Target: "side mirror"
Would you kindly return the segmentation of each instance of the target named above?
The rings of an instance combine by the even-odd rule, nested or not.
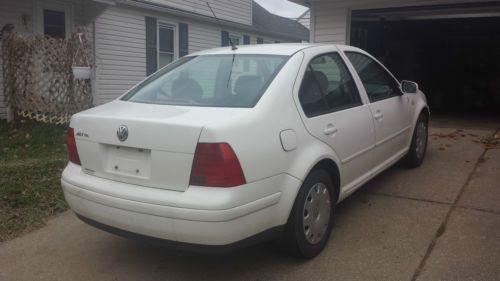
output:
[[[418,93],[419,89],[419,87],[417,83],[410,81],[406,80],[402,80],[404,81],[401,81],[401,89],[403,93],[410,94],[414,94]]]

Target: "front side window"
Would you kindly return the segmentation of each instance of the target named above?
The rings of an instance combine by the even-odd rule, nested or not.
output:
[[[366,55],[354,52],[345,52],[346,55],[356,70],[361,80],[369,98],[370,102],[374,102],[400,95],[399,83],[377,62]]]
[[[175,26],[160,24],[158,30],[158,64],[159,68],[160,68],[170,63],[174,60],[175,56],[174,44],[175,36]]]
[[[357,106],[362,104],[360,97],[353,79],[341,57],[336,52],[315,57],[310,63],[305,73],[299,94],[299,99],[306,116],[312,117]]]
[[[55,38],[59,38],[64,39],[66,34],[66,17],[65,12],[61,11],[54,10],[48,9],[43,9],[43,29],[44,35]]]
[[[257,102],[275,76],[287,60],[288,56],[264,55],[207,55],[195,57],[184,57],[174,62],[147,79],[121,99],[135,102],[159,104],[197,106],[232,107],[253,107]]]

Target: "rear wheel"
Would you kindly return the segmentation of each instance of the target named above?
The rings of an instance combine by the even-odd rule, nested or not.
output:
[[[325,170],[315,170],[311,172],[302,185],[300,189],[290,215],[288,223],[286,227],[284,239],[282,242],[284,249],[294,255],[303,258],[312,258],[321,252],[327,243],[332,227],[336,193],[331,177]]]
[[[410,168],[415,168],[421,165],[425,157],[426,152],[427,148],[428,136],[428,120],[427,116],[423,113],[421,113],[417,121],[413,134],[411,145],[409,150],[404,160],[405,165]]]

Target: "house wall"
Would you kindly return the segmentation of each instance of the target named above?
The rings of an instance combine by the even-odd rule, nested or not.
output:
[[[13,0],[0,0],[0,29],[7,24],[13,24],[15,31],[21,34],[33,34],[34,30],[35,20],[34,12],[38,0],[25,1]],[[70,3],[72,8],[73,20],[73,25],[78,25],[83,23],[84,16],[82,11],[84,6],[84,0],[65,0],[64,3]],[[1,66],[0,69],[0,119],[5,119],[7,116],[7,108],[4,100],[3,85],[3,71]],[[0,67],[2,64],[2,60],[0,55]],[[0,53],[1,51],[1,39],[0,41]],[[23,24],[23,17],[26,20]]]
[[[250,25],[252,24],[252,0],[209,0],[205,1],[193,0],[150,0],[150,2],[194,13],[205,15],[212,17],[212,13],[206,4],[207,1],[214,11],[218,18],[239,23]]]
[[[110,101],[121,95],[146,77],[146,67],[145,20],[146,16],[156,17],[159,22],[174,24],[181,22],[188,24],[188,52],[191,53],[221,46],[221,28],[217,25],[182,17],[178,17],[143,9],[130,7],[122,5],[108,7],[95,21],[96,59],[96,86],[94,100],[94,104],[102,104]],[[281,38],[272,38],[231,28],[227,28],[228,32],[250,35],[250,43],[256,43],[256,37],[262,37],[273,42],[277,40],[281,42],[287,42]]]
[[[310,35],[311,42],[326,42],[340,44],[344,44],[348,43],[348,37],[350,21],[350,11],[358,9],[369,9],[412,6],[416,6],[442,4],[473,3],[479,1],[465,0],[348,0],[332,0],[328,1],[311,1],[311,8],[312,12],[311,25],[312,29]],[[483,2],[495,2],[492,0],[480,1]]]

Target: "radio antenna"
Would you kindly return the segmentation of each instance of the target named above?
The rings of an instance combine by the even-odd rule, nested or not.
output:
[[[206,2],[206,3],[210,10],[217,22],[221,29],[221,30],[225,30],[224,29],[220,21],[217,17],[215,13],[212,8],[208,2]],[[228,35],[228,40],[231,46],[231,48],[233,51],[238,49],[237,48],[236,45],[235,45],[229,36]]]

